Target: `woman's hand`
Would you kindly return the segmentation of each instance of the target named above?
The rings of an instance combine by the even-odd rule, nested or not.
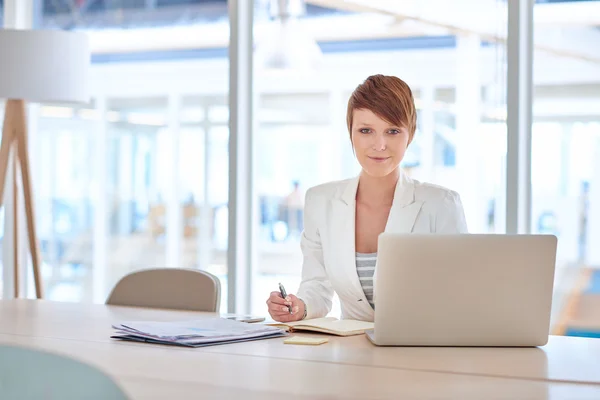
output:
[[[289,322],[301,320],[304,315],[305,309],[305,303],[292,294],[289,294],[286,299],[282,298],[280,292],[274,290],[266,302],[270,316],[276,321],[281,322]],[[292,311],[290,314],[289,306],[291,306]]]

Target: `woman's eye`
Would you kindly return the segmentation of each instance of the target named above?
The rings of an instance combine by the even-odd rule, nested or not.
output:
[[[399,134],[400,132],[400,131],[396,129],[392,129],[388,132],[391,134],[396,135],[394,134]]]
[[[362,133],[368,133],[371,131],[367,128],[363,128],[359,130],[361,134]]]

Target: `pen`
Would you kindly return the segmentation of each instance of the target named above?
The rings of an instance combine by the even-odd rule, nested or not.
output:
[[[286,291],[284,287],[280,282],[279,284],[279,288],[282,298],[286,299],[287,295]],[[292,313],[292,305],[288,306],[288,308],[291,315]]]

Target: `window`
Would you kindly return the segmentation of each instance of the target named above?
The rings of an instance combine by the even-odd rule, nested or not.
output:
[[[184,44],[185,38],[206,37],[217,40],[228,33],[227,3],[186,2],[72,2],[39,0],[36,28],[85,30],[90,36],[93,51],[90,80],[93,102],[82,107],[47,105],[40,106],[39,136],[32,135],[32,146],[39,155],[34,174],[38,215],[43,247],[44,281],[47,297],[55,300],[104,302],[113,285],[126,274],[145,268],[182,267],[206,269],[224,279],[223,299],[226,299],[228,170],[227,41],[197,50],[198,42]]]
[[[418,130],[401,166],[416,179],[442,185],[461,193],[471,232],[503,232],[502,213],[498,215],[503,203],[506,145],[491,146],[506,141],[504,86],[505,78],[504,43],[487,41],[484,37],[505,33],[506,13],[501,1],[491,2],[492,7],[474,6],[470,13],[448,12],[456,6],[430,0],[420,7],[422,19],[432,23],[419,23],[406,18],[405,12],[413,12],[401,2],[375,2],[363,13],[358,1],[351,11],[345,9],[321,11],[309,8],[293,23],[285,23],[263,9],[256,12],[257,48],[255,71],[256,127],[254,149],[259,214],[255,221],[261,233],[256,241],[257,262],[254,266],[253,313],[265,313],[264,301],[281,281],[291,294],[298,290],[302,263],[299,241],[302,224],[304,194],[308,188],[328,181],[344,179],[358,175],[360,167],[354,158],[345,121],[347,101],[354,88],[371,74],[397,75],[412,87],[418,111]],[[277,39],[284,30],[295,37],[293,52],[286,53],[286,47]],[[472,32],[456,35],[445,27],[454,25],[469,27]],[[339,303],[332,310],[333,316],[339,316]],[[276,68],[287,62],[287,68]],[[312,59],[312,67],[305,62]]]

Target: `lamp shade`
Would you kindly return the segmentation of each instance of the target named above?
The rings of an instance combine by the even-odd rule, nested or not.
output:
[[[85,103],[89,102],[88,74],[90,62],[90,53],[87,35],[83,33],[51,30],[8,30],[0,30],[0,98],[24,100],[30,102],[44,102]]]

